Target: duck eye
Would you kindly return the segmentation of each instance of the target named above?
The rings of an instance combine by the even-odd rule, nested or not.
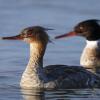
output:
[[[32,36],[32,33],[29,32],[27,35],[28,35],[28,37]]]
[[[30,30],[26,30],[23,32],[23,36],[26,37],[31,37],[32,35],[32,31]]]

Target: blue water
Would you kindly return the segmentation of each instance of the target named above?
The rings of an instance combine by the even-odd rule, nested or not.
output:
[[[44,59],[44,66],[52,64],[62,64],[75,65],[79,65],[79,61],[82,50],[83,49],[85,44],[85,40],[83,38],[77,37],[66,39],[57,40],[53,41],[54,36],[65,33],[71,30],[78,22],[88,19],[96,18],[99,19],[100,17],[100,1],[98,0],[0,0],[0,36],[11,36],[20,33],[20,31],[24,28],[28,26],[40,25],[46,27],[52,28],[56,29],[52,31],[47,31],[50,36],[53,43],[49,43],[46,52]],[[27,65],[29,54],[29,48],[28,44],[25,43],[20,41],[0,41],[0,100],[85,100],[99,100],[100,96],[100,90],[98,89],[89,89],[67,90],[57,90],[53,91],[35,90],[26,90],[22,91],[19,86],[21,75],[24,70],[26,65]]]

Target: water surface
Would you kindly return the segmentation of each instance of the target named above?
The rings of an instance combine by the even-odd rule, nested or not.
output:
[[[52,31],[48,31],[49,36],[50,34],[51,40],[53,40],[53,37],[59,34],[62,34],[71,30],[72,30],[73,26],[79,22],[83,20],[94,18],[100,19],[100,1],[98,0],[45,0],[0,0],[0,36],[11,36],[20,33],[20,31],[24,28],[28,26],[37,25],[41,25],[45,27],[53,28],[56,29]],[[21,75],[24,70],[26,65],[27,65],[29,54],[29,48],[28,44],[25,43],[20,41],[0,41],[0,100],[85,100],[99,100],[100,96],[100,90],[98,89],[91,89],[65,90],[57,90],[53,91],[35,90],[36,89],[30,90],[21,90],[19,86]],[[53,44],[48,44],[48,45],[44,59],[44,66],[52,64],[62,64],[75,65],[79,65],[79,61],[82,50],[83,49],[85,44],[85,40],[83,38],[77,37],[73,37],[75,38],[64,39],[53,41]]]

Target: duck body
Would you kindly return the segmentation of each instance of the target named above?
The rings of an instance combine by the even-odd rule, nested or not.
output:
[[[56,87],[59,88],[73,89],[84,88],[88,88],[99,87],[100,81],[99,77],[97,75],[90,72],[83,68],[84,67],[79,66],[75,66],[59,65],[50,65],[52,66],[47,66],[44,70],[48,72],[47,74],[48,78],[50,77],[53,79],[51,80],[56,80]]]
[[[40,71],[34,74],[32,70],[32,73],[30,73],[24,72],[22,76],[22,78],[20,84],[21,88],[35,88],[52,89],[71,89],[88,88],[99,88],[100,86],[100,79],[97,75],[92,73],[88,71],[82,67],[78,66],[74,66],[60,65],[49,65],[51,66],[46,66],[45,68],[37,70]]]

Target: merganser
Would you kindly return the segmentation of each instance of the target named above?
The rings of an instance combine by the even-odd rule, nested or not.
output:
[[[81,22],[74,27],[74,31],[68,33],[63,35],[57,36],[55,37],[56,39],[64,37],[79,36],[81,36],[85,38],[86,39],[86,43],[87,43],[84,49],[80,60],[80,64],[89,70],[93,72],[98,73],[100,72],[100,20],[93,19],[89,19],[91,20],[88,20]]]
[[[75,66],[59,65],[50,65],[43,68],[43,58],[46,48],[47,45],[50,39],[46,32],[46,31],[50,29],[47,29],[40,26],[34,26],[26,28],[19,34],[20,35],[9,37],[3,37],[0,39],[5,40],[21,40],[25,41],[30,44],[30,58],[27,66],[24,72],[23,73],[20,84],[21,88],[29,88],[27,89],[34,88],[52,89],[57,88],[85,88],[96,87],[100,87],[100,77],[97,76],[86,70],[82,67]]]

